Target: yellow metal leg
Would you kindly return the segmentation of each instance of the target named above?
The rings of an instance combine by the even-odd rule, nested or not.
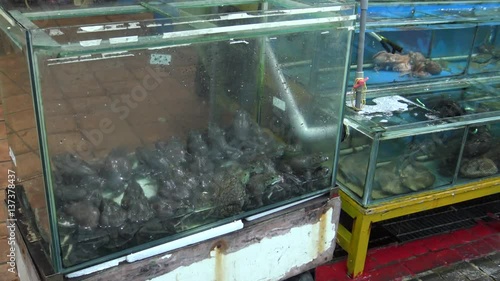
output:
[[[348,252],[348,257],[347,266],[348,272],[353,278],[356,277],[363,272],[365,264],[365,260],[367,255],[367,251],[371,228],[371,221],[368,216],[363,216],[361,215],[356,217],[353,226],[352,234]]]
[[[342,191],[339,192],[342,202],[342,210],[354,219],[353,228],[351,232],[343,226],[339,226],[337,238],[338,244],[348,253],[347,267],[349,276],[356,277],[363,272],[366,258],[372,223],[386,220],[440,207],[494,194],[500,192],[500,177],[471,183],[445,190],[437,191],[432,191],[395,199],[372,207],[364,207],[360,205],[348,195]]]

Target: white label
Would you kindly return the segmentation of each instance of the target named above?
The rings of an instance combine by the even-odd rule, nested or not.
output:
[[[97,46],[101,44],[102,39],[97,39],[93,40],[88,40],[80,41],[80,45],[84,47]]]
[[[133,42],[138,42],[138,36],[128,36],[126,37],[120,37],[110,38],[109,40],[110,44],[117,44]]]
[[[49,34],[51,36],[57,36],[64,35],[64,33],[59,29],[50,29]]]
[[[286,103],[282,100],[276,97],[273,97],[273,106],[277,107],[278,108],[283,111],[287,110],[286,109]]]
[[[78,31],[78,33],[85,32],[93,32],[104,31],[104,26],[102,25],[99,25],[95,26],[90,26],[80,27]]]
[[[12,161],[17,168],[16,158],[13,151],[11,147],[9,147],[9,154],[12,160]]]
[[[243,43],[248,45],[249,43],[248,41],[244,40],[236,40],[236,41],[232,39],[230,40],[230,44],[238,44]]]
[[[171,55],[167,54],[151,54],[150,63],[150,64],[155,65],[170,65],[171,61]]]

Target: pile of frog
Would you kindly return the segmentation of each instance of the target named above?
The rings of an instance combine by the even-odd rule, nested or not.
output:
[[[406,55],[394,54],[384,51],[380,51],[373,56],[373,61],[376,72],[381,69],[391,71],[400,72],[401,76],[408,75],[415,77],[427,77],[433,75],[439,75],[443,69],[440,64],[424,57],[425,56],[418,52],[410,52]]]
[[[54,192],[56,201],[59,231],[65,264],[70,265],[122,249],[172,235],[195,227],[305,194],[312,191],[326,188],[330,185],[329,178],[332,172],[325,165],[331,159],[321,153],[305,153],[299,145],[287,146],[278,141],[269,133],[258,126],[245,111],[237,111],[231,126],[225,130],[214,124],[210,124],[206,132],[190,131],[185,145],[175,137],[166,142],[158,140],[153,147],[138,147],[132,154],[123,149],[114,149],[103,161],[87,162],[72,154],[63,154],[53,157]]]

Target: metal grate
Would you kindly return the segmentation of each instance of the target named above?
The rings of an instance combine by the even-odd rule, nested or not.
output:
[[[431,236],[438,234],[450,232],[456,230],[467,228],[474,226],[477,223],[473,220],[469,219],[470,220],[464,220],[452,223],[442,225],[438,225],[431,227],[412,232],[402,233],[395,235],[400,242],[404,242],[423,238]]]
[[[381,222],[380,225],[400,241],[403,242],[417,239],[465,228],[471,227],[475,225],[477,220],[487,218],[489,213],[500,214],[500,194],[493,195],[453,205],[406,216],[386,221]]]
[[[382,221],[381,225],[390,233],[395,236],[398,240],[402,242],[425,237],[458,229],[463,228],[471,227],[475,225],[475,221],[464,211],[456,211],[451,209],[444,212],[438,212],[420,217],[406,218],[405,219],[387,223]]]
[[[490,219],[492,214],[500,217],[500,194],[493,195],[452,205],[405,216],[373,224],[370,237],[369,248],[379,247],[399,242],[405,242],[452,231],[471,227],[475,225],[477,220],[482,219]],[[341,211],[341,223],[351,231],[352,226],[352,219],[346,214]],[[334,257],[339,258],[348,254],[340,247],[336,247],[334,253]]]

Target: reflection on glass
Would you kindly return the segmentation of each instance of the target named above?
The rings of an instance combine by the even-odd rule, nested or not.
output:
[[[365,135],[355,130],[351,127],[347,127],[347,137],[342,143],[338,162],[337,181],[349,189],[361,198],[363,197],[366,178],[368,170],[368,166],[370,158],[370,147],[372,144],[372,139]]]
[[[10,183],[17,185],[16,189],[9,189],[9,201],[15,202],[17,208],[21,205],[28,206],[29,210],[24,210],[23,214],[29,222],[30,229],[36,229],[36,233],[30,233],[28,242],[39,241],[43,252],[48,254],[52,245],[52,239],[50,231],[49,211],[47,207],[41,164],[40,150],[38,141],[39,137],[36,127],[36,121],[31,92],[30,70],[26,53],[27,46],[26,37],[26,31],[0,15],[0,93],[2,101],[2,116],[5,120],[3,134],[3,138],[7,133],[7,142],[4,143],[8,150],[4,150],[13,160],[14,165],[4,168],[5,178],[9,175]],[[9,208],[9,214],[14,215],[14,210]],[[13,223],[18,217],[11,217]],[[5,188],[0,192],[6,192]]]
[[[50,162],[50,189],[54,194],[53,218],[57,223],[63,267],[81,266],[84,262],[98,263],[104,261],[113,253],[142,250],[145,244],[151,245],[168,241],[316,194],[327,192],[332,188],[333,168],[340,128],[351,31],[347,28],[356,17],[351,15],[349,23],[339,16],[354,12],[351,5],[317,11],[296,9],[284,14],[270,12],[240,13],[230,16],[197,16],[167,20],[144,20],[139,22],[111,23],[33,30],[37,88],[41,97],[48,155]],[[332,27],[331,20],[339,21]]]

